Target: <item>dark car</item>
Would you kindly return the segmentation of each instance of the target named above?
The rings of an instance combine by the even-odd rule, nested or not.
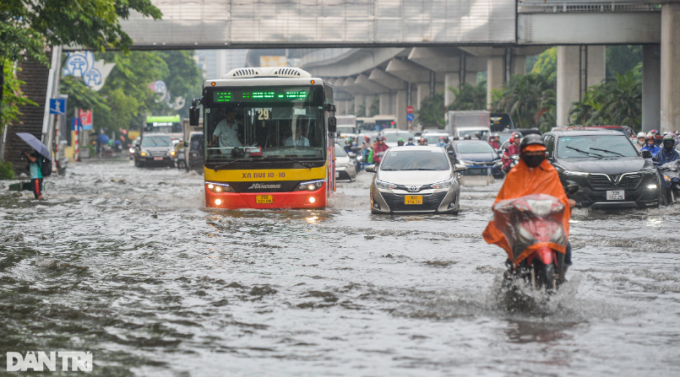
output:
[[[457,164],[465,165],[467,168],[463,175],[468,175],[483,176],[492,175],[497,178],[505,177],[502,168],[502,161],[499,155],[488,142],[477,140],[459,140],[450,142],[446,148],[450,158]]]
[[[204,158],[203,141],[203,132],[191,132],[189,139],[189,144],[187,148],[185,148],[186,160],[186,171],[195,170],[201,172],[203,171]]]
[[[612,208],[636,208],[657,207],[660,203],[660,188],[658,174],[652,163],[641,156],[626,135],[618,131],[557,131],[544,134],[549,161],[554,165],[564,186],[569,180],[579,185],[580,189],[572,198],[577,201],[577,206],[605,209]]]
[[[139,143],[135,148],[134,156],[135,166],[139,167],[150,166],[169,166],[174,167],[174,148],[171,137],[166,134],[161,134],[157,133],[149,134],[143,133]]]

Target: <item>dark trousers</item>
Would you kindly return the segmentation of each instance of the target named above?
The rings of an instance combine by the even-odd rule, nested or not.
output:
[[[42,195],[42,190],[43,178],[39,178],[35,179],[31,179],[31,188],[34,194],[36,200],[38,197]]]

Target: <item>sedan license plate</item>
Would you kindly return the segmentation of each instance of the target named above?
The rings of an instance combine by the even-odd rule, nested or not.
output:
[[[257,195],[256,198],[256,203],[259,204],[272,204],[273,202],[273,196],[271,195]]]
[[[154,160],[157,161],[162,161],[163,159],[163,157],[155,157]]]
[[[409,195],[405,196],[405,204],[408,205],[422,205],[423,203],[423,197],[421,196],[407,196]]]
[[[609,200],[625,200],[625,190],[615,190],[613,191],[607,191],[606,194],[606,199]]]

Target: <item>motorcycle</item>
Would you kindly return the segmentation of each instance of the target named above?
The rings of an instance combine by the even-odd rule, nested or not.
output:
[[[545,289],[549,293],[554,293],[564,281],[565,253],[556,250],[558,245],[566,249],[568,241],[562,222],[562,218],[565,207],[558,199],[549,195],[537,194],[501,201],[492,207],[496,227],[504,234],[512,249],[513,258],[508,260],[508,269],[504,275],[506,283],[511,283],[518,279],[525,281],[535,290]],[[578,186],[574,184],[567,188],[567,193],[572,195],[578,190]]]
[[[676,198],[680,196],[680,159],[663,165],[657,168],[661,178],[664,201],[668,204],[675,202]]]

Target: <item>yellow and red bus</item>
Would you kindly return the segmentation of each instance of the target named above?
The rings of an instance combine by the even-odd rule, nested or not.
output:
[[[218,80],[209,80],[204,83],[202,98],[194,100],[190,112],[190,125],[198,125],[202,105],[204,134],[204,178],[206,205],[210,207],[235,209],[242,208],[324,208],[330,195],[335,190],[334,141],[336,122],[334,115],[333,92],[331,85],[301,69],[289,67],[235,68]]]

